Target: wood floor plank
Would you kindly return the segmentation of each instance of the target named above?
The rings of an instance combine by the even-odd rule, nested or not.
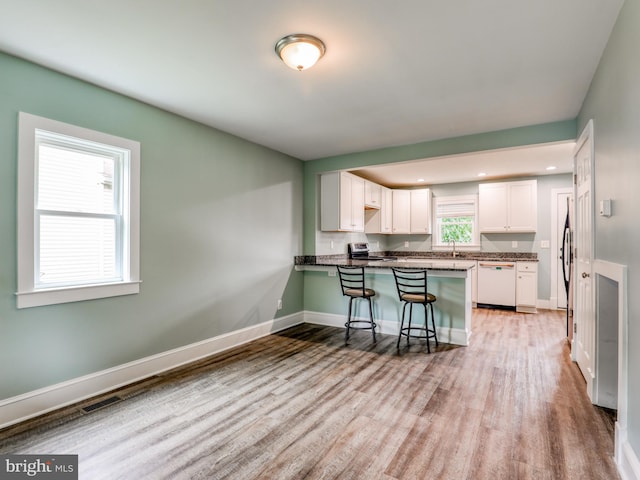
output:
[[[469,348],[442,344],[427,355],[424,342],[415,340],[397,350],[394,336],[379,335],[375,344],[368,332],[354,332],[345,346],[343,329],[303,324],[152,378],[117,392],[124,400],[86,415],[74,407],[0,431],[0,452],[79,454],[80,479],[117,479],[335,479],[397,480],[434,478],[448,480],[553,479],[579,480],[619,478],[612,459],[614,421],[611,412],[590,405],[579,369],[571,360],[564,332],[564,313],[545,311],[535,314],[521,314],[510,311],[479,309],[473,312],[473,332]]]

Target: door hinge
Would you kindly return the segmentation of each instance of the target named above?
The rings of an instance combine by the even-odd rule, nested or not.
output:
[[[573,327],[574,334],[577,334],[577,324],[575,323],[574,322]]]
[[[577,174],[574,174],[573,177],[573,181],[574,185],[577,185]]]

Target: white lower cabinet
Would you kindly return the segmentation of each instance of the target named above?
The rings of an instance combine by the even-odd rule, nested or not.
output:
[[[516,287],[516,310],[520,312],[535,313],[537,302],[537,262],[517,262]]]

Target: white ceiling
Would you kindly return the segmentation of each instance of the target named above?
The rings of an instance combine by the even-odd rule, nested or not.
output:
[[[505,149],[431,158],[358,169],[351,172],[387,187],[401,187],[490,180],[505,178],[524,177],[568,173],[573,171],[573,151],[576,143],[571,141],[509,149]]]
[[[305,160],[365,150],[576,118],[623,0],[381,0],[323,0],[319,2],[284,0],[0,0],[0,49]],[[275,41],[290,33],[310,33],[325,40],[327,55],[310,71],[296,72],[283,65],[274,52]]]

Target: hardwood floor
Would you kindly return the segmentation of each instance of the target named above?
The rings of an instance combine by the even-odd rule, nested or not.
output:
[[[84,415],[74,408],[0,432],[0,453],[79,454],[81,479],[387,479],[619,479],[613,460],[613,419],[611,413],[592,406],[585,393],[585,384],[577,367],[571,363],[564,333],[564,314],[559,312],[528,314],[480,309],[473,313],[473,334],[469,348],[442,344],[428,356],[424,344],[402,345],[398,354],[394,337],[381,335],[374,345],[369,331],[355,332],[345,347],[342,329],[305,324],[225,352],[185,369],[176,370],[118,392],[124,400]]]

